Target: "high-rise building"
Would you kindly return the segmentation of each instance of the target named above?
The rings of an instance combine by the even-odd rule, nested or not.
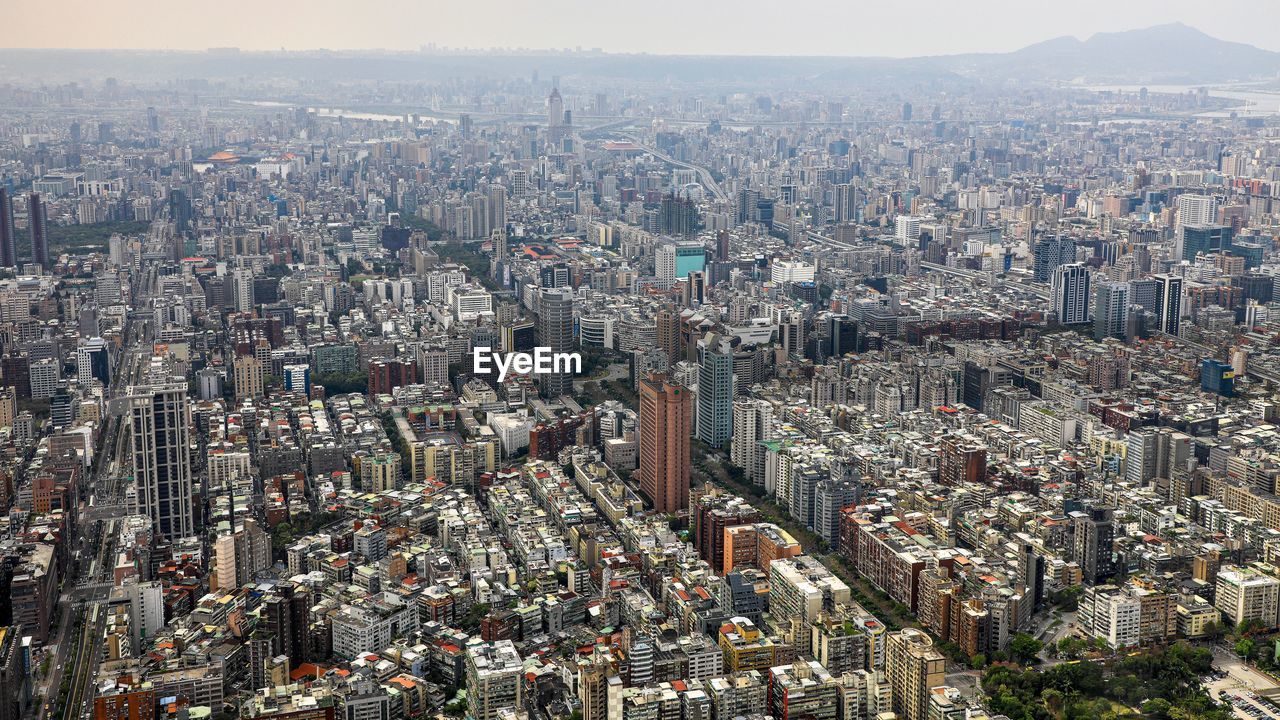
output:
[[[186,383],[176,381],[132,388],[129,397],[129,417],[137,512],[151,518],[155,532],[172,539],[189,537],[199,530],[194,506],[195,496],[189,451],[191,426]]]
[[[1154,277],[1158,282],[1156,299],[1159,331],[1169,335],[1176,336],[1180,335],[1181,304],[1183,289],[1183,278],[1175,275],[1158,275]]]
[[[553,88],[548,97],[547,103],[548,113],[548,127],[554,130],[562,126],[564,122],[564,105],[563,100],[558,88]]]
[[[95,379],[101,382],[104,387],[110,386],[110,362],[107,344],[105,340],[99,337],[94,337],[86,340],[77,350],[77,379],[82,385],[87,384]]]
[[[1128,316],[1129,298],[1129,283],[1100,283],[1097,287],[1094,311],[1094,338],[1100,341],[1109,337],[1124,338]]]
[[[689,501],[690,445],[692,406],[688,390],[657,375],[641,380],[639,390],[639,457],[640,489],[649,496],[657,512],[670,513],[686,509]]]
[[[175,188],[170,190],[168,197],[168,204],[170,219],[174,226],[174,231],[179,235],[184,235],[191,231],[194,214],[191,202],[185,191],[181,189]]]
[[[1034,279],[1038,282],[1048,282],[1052,276],[1054,269],[1064,264],[1076,262],[1076,250],[1075,241],[1068,237],[1054,237],[1052,238],[1042,238],[1034,245]]]
[[[542,288],[539,295],[537,326],[537,337],[539,346],[544,347],[556,354],[573,351],[573,311],[574,297],[571,288]],[[556,398],[573,392],[573,375],[567,372],[553,372],[538,376],[539,393],[542,398]]]
[[[1184,224],[1178,228],[1176,238],[1177,256],[1186,261],[1194,261],[1197,256],[1201,254],[1225,253],[1231,251],[1233,234],[1231,226],[1212,224]]]
[[[1280,581],[1249,567],[1222,566],[1216,575],[1214,606],[1222,612],[1225,619],[1234,627],[1248,620],[1256,620],[1264,628],[1276,627],[1280,610]]]
[[[660,230],[671,235],[685,236],[694,234],[698,228],[698,216],[695,202],[690,198],[672,193],[668,193],[662,197],[658,217]]]
[[[922,216],[908,215],[899,215],[894,219],[895,231],[895,240],[909,247],[914,247],[919,238],[922,224],[927,218]]]
[[[1217,198],[1210,196],[1191,194],[1179,195],[1176,201],[1177,215],[1177,222],[1179,226],[1194,225],[1207,225],[1215,222],[1217,213]]]
[[[469,644],[466,651],[466,685],[470,716],[475,720],[496,720],[504,709],[521,709],[524,678],[522,661],[511,640],[501,640],[491,643]]]
[[[15,267],[17,263],[17,243],[13,217],[12,202],[8,189],[0,186],[0,266],[7,267]]]
[[[732,436],[734,385],[733,363],[734,353],[729,337],[715,333],[710,333],[700,341],[702,355],[699,366],[698,381],[697,437],[709,446],[719,448],[728,443]]]
[[[29,234],[32,252],[32,262],[37,264],[46,269],[50,266],[48,251],[47,220],[47,207],[38,194],[33,192],[28,196],[28,218]]]
[[[236,398],[240,400],[260,397],[264,395],[265,368],[262,360],[253,355],[243,355],[235,358],[233,365],[233,379]]]
[[[1086,266],[1081,263],[1071,263],[1055,268],[1052,275],[1051,290],[1051,309],[1057,316],[1059,323],[1066,325],[1074,325],[1087,323],[1089,319],[1090,301],[1090,288],[1091,276]]]
[[[1080,568],[1086,585],[1092,585],[1111,576],[1115,570],[1113,558],[1114,524],[1114,514],[1112,508],[1091,508],[1088,512],[1073,512],[1074,558]]]
[[[916,628],[905,628],[897,632],[889,633],[885,636],[885,675],[891,689],[892,710],[900,720],[926,720],[930,691],[934,688],[945,684],[945,657],[933,647],[932,641],[926,633]]]
[[[697,241],[676,241],[661,243],[655,249],[655,273],[658,278],[672,285],[677,281],[688,277],[691,272],[702,272],[705,268],[705,249],[702,243]]]

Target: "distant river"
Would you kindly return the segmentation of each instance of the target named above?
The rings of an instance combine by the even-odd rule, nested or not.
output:
[[[323,117],[340,117],[358,120],[395,122],[403,119],[404,115],[364,112],[346,109],[308,106],[307,111]],[[265,101],[235,100],[236,103],[260,107],[299,107],[299,104],[274,101]],[[456,118],[439,117],[428,111],[416,110],[405,114],[412,116],[416,115],[439,122],[456,123]]]
[[[1233,111],[1240,117],[1260,117],[1280,115],[1280,92],[1242,89],[1248,85],[1217,87],[1203,85],[1100,85],[1096,86],[1083,86],[1084,89],[1101,92],[1105,91],[1137,93],[1145,86],[1149,93],[1170,94],[1183,94],[1196,91],[1207,86],[1210,97],[1239,101],[1241,105],[1225,110],[1208,111],[1195,115],[1200,118],[1229,117]]]

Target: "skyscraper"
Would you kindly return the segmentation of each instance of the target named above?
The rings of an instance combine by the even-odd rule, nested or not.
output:
[[[1175,275],[1158,275],[1154,278],[1159,282],[1157,297],[1157,302],[1160,331],[1177,337],[1180,333],[1180,320],[1183,278]]]
[[[1048,282],[1052,276],[1053,270],[1061,265],[1075,261],[1076,253],[1075,241],[1071,238],[1056,237],[1052,238],[1042,238],[1036,242],[1034,249],[1034,279],[1038,282]]]
[[[7,267],[15,267],[17,262],[17,244],[13,219],[12,202],[7,188],[0,187],[0,266]]]
[[[539,346],[546,347],[553,353],[568,352],[573,349],[573,291],[565,286],[558,288],[542,288],[539,296],[537,328],[537,338]],[[556,398],[562,395],[571,394],[573,390],[573,379],[571,374],[563,372],[554,372],[538,376],[540,396],[544,398]]]
[[[1051,309],[1057,316],[1060,323],[1064,325],[1082,324],[1088,322],[1089,317],[1090,283],[1090,273],[1083,263],[1072,263],[1055,268],[1052,275],[1051,290]]]
[[[1129,301],[1129,285],[1125,283],[1100,283],[1097,288],[1094,312],[1094,338],[1100,341],[1108,337],[1125,338],[1126,323]]]
[[[1093,508],[1086,512],[1073,512],[1074,558],[1080,568],[1086,585],[1093,585],[1111,576],[1115,570],[1113,559],[1114,525],[1113,512],[1112,508]]]
[[[186,383],[172,382],[134,388],[129,397],[129,419],[136,492],[137,513],[151,517],[154,528],[159,534],[171,539],[192,536],[197,530],[197,519],[193,503],[194,491],[189,450],[190,419]]]
[[[42,268],[49,268],[47,225],[47,209],[39,194],[34,192],[29,195],[28,204],[29,231],[32,251],[32,262],[40,264]]]
[[[548,114],[548,126],[553,130],[557,129],[564,123],[564,107],[562,98],[558,88],[553,88],[547,100]]]
[[[689,496],[690,449],[692,407],[689,391],[670,382],[664,376],[654,375],[641,381],[639,391],[639,456],[640,488],[653,501],[655,510],[665,513],[676,512],[688,508]]]
[[[734,387],[733,364],[733,350],[729,337],[711,332],[702,341],[702,354],[699,370],[697,428],[697,437],[711,447],[722,447],[729,442],[732,436],[732,420]]]

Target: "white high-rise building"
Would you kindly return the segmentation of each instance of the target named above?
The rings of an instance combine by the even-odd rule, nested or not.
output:
[[[165,624],[164,619],[163,588],[158,580],[148,582],[129,582],[123,585],[130,604],[130,628],[132,636],[132,647],[141,649],[143,640],[153,637]]]
[[[1179,196],[1176,201],[1177,215],[1177,224],[1182,226],[1189,225],[1208,225],[1216,222],[1217,199],[1211,196],[1183,194]]]
[[[1051,309],[1057,316],[1060,323],[1066,325],[1088,323],[1090,308],[1090,273],[1083,263],[1072,263],[1054,268],[1051,284]]]
[[[908,215],[899,215],[894,219],[895,229],[895,239],[901,242],[912,244],[919,239],[921,229],[921,225],[927,218],[922,216]]]
[[[233,272],[232,276],[233,298],[235,309],[239,312],[249,312],[254,309],[253,274],[251,270],[239,269]]]

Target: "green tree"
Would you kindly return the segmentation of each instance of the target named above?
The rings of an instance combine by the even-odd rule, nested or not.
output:
[[[1024,665],[1033,664],[1039,661],[1039,655],[1043,648],[1042,642],[1025,633],[1018,633],[1010,640],[1009,653],[1014,661]]]
[[[1244,659],[1248,659],[1252,657],[1256,648],[1254,641],[1249,638],[1243,638],[1235,643],[1234,649],[1237,655]]]

